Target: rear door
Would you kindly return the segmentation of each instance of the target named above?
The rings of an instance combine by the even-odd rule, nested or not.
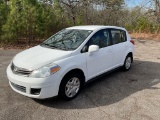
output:
[[[123,65],[126,51],[127,49],[127,41],[126,32],[124,30],[116,29],[111,29],[111,37],[113,45],[113,68]]]
[[[92,53],[91,56],[88,52],[84,53],[86,54],[87,66],[88,75],[88,79],[90,79],[107,71],[111,69],[112,65],[113,57],[113,53],[111,43],[110,34],[109,30],[105,29],[103,30],[101,30],[94,34],[88,42],[88,48],[91,45],[98,45],[100,49],[99,50],[99,51]]]

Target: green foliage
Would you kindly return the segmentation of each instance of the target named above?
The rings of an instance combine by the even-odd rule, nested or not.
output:
[[[42,39],[51,35],[54,31],[56,29],[59,22],[56,18],[53,6],[50,4],[44,4],[43,2],[39,2],[36,0],[10,0],[9,9],[10,7],[10,12],[7,18],[7,20],[5,24],[2,24],[2,31],[3,33],[1,37],[4,42],[17,42],[17,43],[22,40],[28,44],[32,43],[30,42],[37,39]]]
[[[113,25],[126,27],[129,31],[157,33],[160,31],[160,24],[157,22],[155,22],[157,18],[152,15],[154,13],[144,10],[144,11],[139,7],[132,8],[131,10],[125,9],[124,4],[125,0],[80,0],[71,1],[69,0],[11,0],[8,4],[7,0],[0,0],[0,43],[18,43],[22,42],[28,44],[32,44],[33,42],[42,40],[47,38],[59,30],[66,27],[76,25],[98,24],[109,25]]]
[[[7,4],[3,1],[1,0],[0,3],[0,37],[2,34],[2,29],[1,31],[2,26],[6,23],[8,14],[9,14],[9,8]]]
[[[125,26],[127,30],[141,33],[156,33],[154,32],[158,33],[160,29],[159,28],[160,25],[156,24],[152,21],[151,21],[147,18],[144,16],[142,16],[138,18],[130,24],[127,24],[126,22]]]

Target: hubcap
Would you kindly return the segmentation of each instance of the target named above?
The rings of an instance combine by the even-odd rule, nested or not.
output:
[[[71,97],[75,96],[78,92],[80,88],[80,80],[76,77],[74,77],[70,79],[67,83],[65,89],[65,93],[67,97]]]
[[[128,57],[126,60],[126,65],[125,63],[126,69],[129,69],[131,65],[131,57]]]

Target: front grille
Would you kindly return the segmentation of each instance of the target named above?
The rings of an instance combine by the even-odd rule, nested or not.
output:
[[[17,90],[22,92],[26,92],[26,87],[22,86],[16,84],[11,82],[11,85]]]
[[[30,75],[32,71],[22,68],[20,68],[16,66],[12,63],[11,65],[11,69],[14,74],[22,75],[25,76],[29,76]]]

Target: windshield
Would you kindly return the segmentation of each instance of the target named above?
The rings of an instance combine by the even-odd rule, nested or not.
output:
[[[73,50],[79,47],[86,38],[91,34],[92,30],[88,30],[72,29],[64,29],[59,32],[55,34],[41,44],[41,46],[44,46],[57,49],[68,50]]]

